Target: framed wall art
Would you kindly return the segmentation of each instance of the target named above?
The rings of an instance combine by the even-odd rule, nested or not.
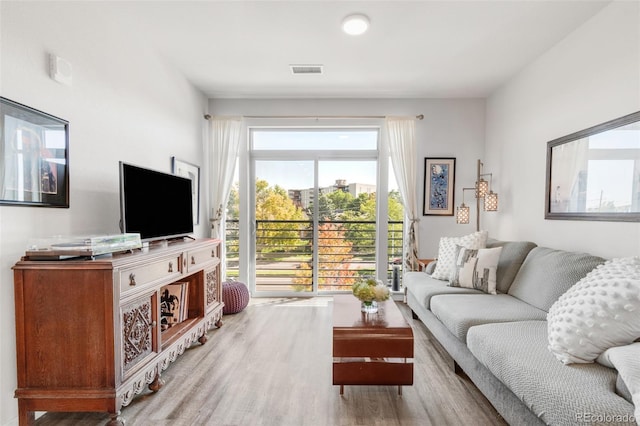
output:
[[[424,196],[423,215],[431,215],[452,216],[454,212],[455,165],[455,158],[425,158],[424,179]]]
[[[545,219],[589,220],[594,221],[623,221],[636,222],[640,221],[640,111],[574,133],[551,141],[547,143],[546,187],[545,202]]]
[[[2,97],[0,97],[0,125],[1,129],[0,146],[0,204],[8,204],[26,206],[57,207],[69,208],[69,125],[67,121]]]
[[[172,170],[173,174],[191,179],[192,183],[192,192],[193,214],[193,221],[194,225],[199,224],[199,213],[200,197],[199,193],[200,187],[200,167],[196,165],[180,160],[175,157],[172,157]]]

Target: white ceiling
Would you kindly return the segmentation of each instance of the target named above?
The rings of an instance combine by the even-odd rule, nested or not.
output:
[[[127,17],[135,22],[139,36],[143,37],[171,63],[180,69],[192,83],[212,98],[392,98],[485,97],[607,5],[611,1],[574,0],[404,1],[173,1],[114,2],[112,7],[125,8]],[[340,25],[345,15],[358,12],[368,15],[371,21],[370,31],[355,38],[342,33]],[[290,64],[323,64],[323,75],[291,75]]]

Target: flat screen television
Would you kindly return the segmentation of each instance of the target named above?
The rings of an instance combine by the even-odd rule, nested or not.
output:
[[[142,241],[150,241],[183,237],[193,233],[192,194],[191,180],[183,177],[157,171],[120,162],[119,166],[120,174],[120,187],[121,231],[127,233],[140,233]]]

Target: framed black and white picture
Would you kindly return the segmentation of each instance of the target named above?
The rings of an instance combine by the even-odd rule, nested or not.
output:
[[[191,179],[192,183],[192,192],[193,214],[193,221],[194,225],[199,224],[199,211],[200,197],[199,193],[200,187],[200,167],[196,165],[180,160],[175,157],[172,157],[172,170],[173,174]]]
[[[27,206],[56,207],[69,208],[69,125],[67,121],[2,97],[0,97],[0,126],[1,130],[0,145],[0,204],[7,204]]]

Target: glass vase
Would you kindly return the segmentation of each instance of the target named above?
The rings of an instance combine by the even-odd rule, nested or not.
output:
[[[377,313],[378,311],[378,303],[375,301],[362,301],[361,304],[361,311],[365,313]]]

